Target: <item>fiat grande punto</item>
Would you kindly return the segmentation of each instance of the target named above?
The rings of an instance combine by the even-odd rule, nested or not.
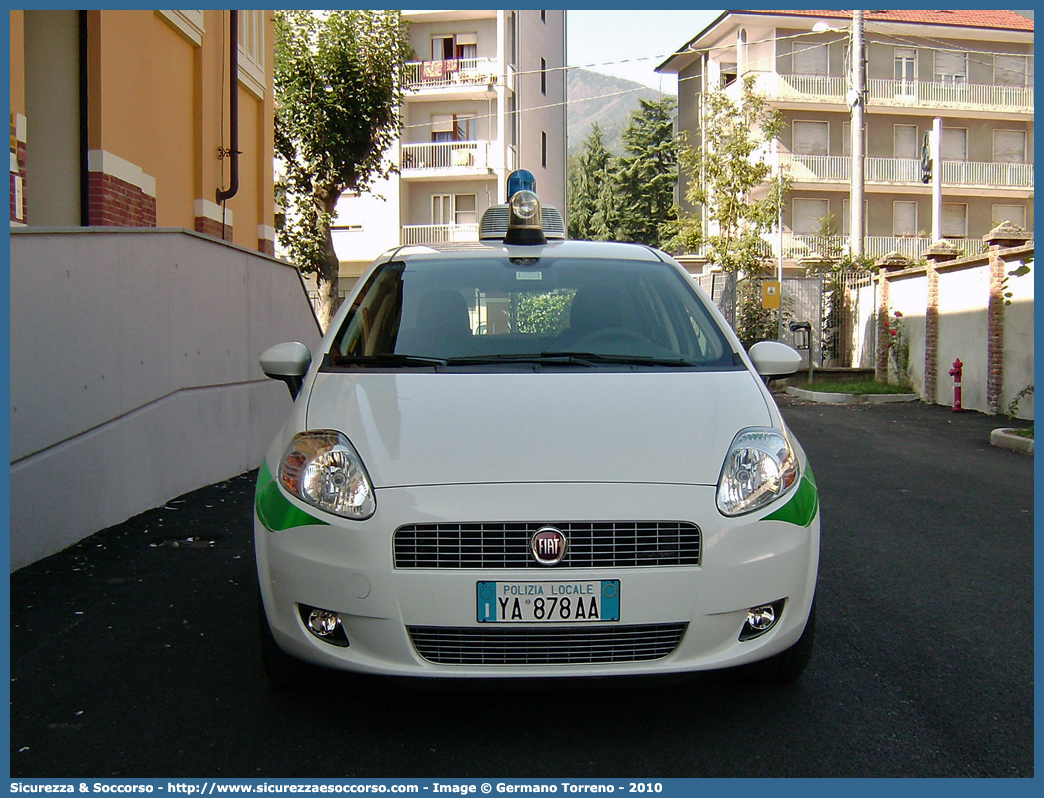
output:
[[[487,213],[478,243],[401,247],[380,256],[339,310],[315,354],[301,343],[278,344],[261,355],[266,375],[285,381],[297,400],[260,466],[254,509],[262,656],[273,684],[293,685],[310,666],[403,677],[486,678],[642,676],[738,667],[766,681],[794,680],[804,671],[813,645],[820,526],[817,487],[805,454],[771,398],[766,379],[795,372],[800,360],[794,349],[768,340],[745,350],[718,310],[678,263],[661,251],[640,245],[564,240],[558,215],[525,188]]]

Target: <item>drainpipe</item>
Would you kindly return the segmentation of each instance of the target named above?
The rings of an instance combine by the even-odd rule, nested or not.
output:
[[[236,195],[239,188],[239,132],[238,128],[239,116],[238,89],[238,10],[229,10],[229,35],[230,57],[229,111],[230,135],[229,146],[230,168],[230,184],[228,189],[218,189],[216,195],[217,203],[220,204]]]

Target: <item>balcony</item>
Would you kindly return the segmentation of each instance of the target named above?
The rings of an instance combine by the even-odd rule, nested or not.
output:
[[[848,237],[840,235],[826,236],[811,234],[798,234],[786,232],[782,236],[783,256],[787,259],[796,259],[815,255],[836,257],[848,251],[849,245]],[[931,239],[926,237],[864,236],[864,254],[873,260],[877,260],[897,251],[913,261],[920,259],[921,253],[932,245]],[[981,241],[974,239],[949,240],[967,255],[977,254],[986,250],[986,246]],[[774,233],[766,235],[767,251],[774,257],[778,256],[779,235]]]
[[[452,142],[418,143],[401,145],[400,160],[400,174],[403,179],[422,179],[468,177],[488,177],[490,173],[489,153],[490,149],[490,141],[454,141]]]
[[[987,114],[1030,115],[1034,113],[1034,86],[1016,86],[916,80],[867,79],[867,112],[900,110],[933,116],[940,111]],[[848,80],[845,76],[789,74],[761,72],[755,74],[757,78],[756,89],[771,101],[799,105],[837,104],[847,109]]]
[[[494,86],[502,80],[503,69],[500,60],[485,58],[467,58],[455,60],[412,62],[405,64],[406,85],[409,92],[430,97],[434,93],[441,97],[459,96],[493,96]],[[407,99],[411,96],[408,92]]]
[[[478,242],[479,224],[443,224],[441,225],[406,225],[401,228],[400,244],[405,246],[440,243],[459,242]]]
[[[894,109],[929,108],[933,110],[1009,112],[1024,114],[1034,114],[1034,87],[982,84],[972,84],[960,82],[908,81],[889,79],[871,79],[867,81],[868,105],[884,106]]]
[[[1034,184],[1034,165],[1030,163],[1012,163],[957,161],[942,161],[942,182],[944,187],[994,191],[999,190],[1032,191]],[[782,153],[778,156],[780,165],[788,169],[791,178],[795,184],[819,183],[826,184],[849,184],[851,179],[851,156],[790,154]],[[920,159],[866,157],[864,180],[868,186],[921,186]]]
[[[837,257],[849,250],[848,236],[842,235],[827,236],[812,234],[799,234],[784,232],[782,238],[783,258],[796,259],[815,255]],[[922,252],[932,245],[932,240],[926,237],[906,236],[864,236],[864,254],[875,261],[896,251],[913,261],[920,260]],[[966,255],[981,254],[987,250],[986,244],[977,238],[963,239],[947,239]],[[778,257],[780,238],[778,232],[765,235],[766,247],[766,256]]]

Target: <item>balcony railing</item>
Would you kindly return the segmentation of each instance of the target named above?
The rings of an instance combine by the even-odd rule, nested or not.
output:
[[[498,60],[486,58],[466,58],[453,60],[412,62],[405,64],[406,84],[408,88],[417,91],[464,86],[483,86],[497,83],[500,79],[501,66]]]
[[[1034,86],[1016,86],[918,80],[872,79],[867,81],[868,109],[874,106],[942,108],[956,110],[1002,111],[1033,114],[1034,109]],[[847,104],[848,85],[846,76],[772,73],[758,72],[756,89],[773,101],[799,101]]]
[[[400,169],[404,172],[410,171],[467,170],[474,169],[486,171],[489,167],[489,141],[455,141],[414,144],[402,144],[400,156]]]
[[[795,259],[815,255],[830,257],[838,257],[849,249],[849,237],[844,235],[827,236],[811,234],[798,234],[785,232],[782,237],[783,256],[787,259]],[[906,236],[865,236],[863,248],[866,256],[876,261],[896,251],[913,261],[920,259],[922,252],[932,246],[932,240],[926,237]],[[947,239],[966,255],[980,254],[986,251],[987,245],[978,238]],[[781,237],[776,232],[765,235],[766,255],[777,256]]]
[[[400,243],[404,245],[412,245],[457,242],[478,242],[478,224],[444,224],[442,225],[406,225],[401,228]]]
[[[936,108],[970,109],[974,108],[1032,113],[1034,108],[1033,87],[915,80],[869,79],[867,85],[869,102],[876,104],[901,107],[918,106],[928,106]]]
[[[1034,184],[1034,165],[1030,163],[1013,163],[954,161],[942,161],[942,181],[944,186],[992,189],[1032,189]],[[796,183],[818,182],[829,183],[850,183],[852,158],[849,156],[792,154],[781,153],[779,157],[779,164],[786,167],[792,180]],[[921,184],[920,159],[866,157],[864,181],[871,184]]]

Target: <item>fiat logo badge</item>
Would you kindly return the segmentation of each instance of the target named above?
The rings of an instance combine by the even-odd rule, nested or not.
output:
[[[565,535],[559,529],[549,526],[545,526],[538,530],[531,539],[531,550],[536,561],[543,565],[552,566],[560,563],[566,553],[567,543]]]

